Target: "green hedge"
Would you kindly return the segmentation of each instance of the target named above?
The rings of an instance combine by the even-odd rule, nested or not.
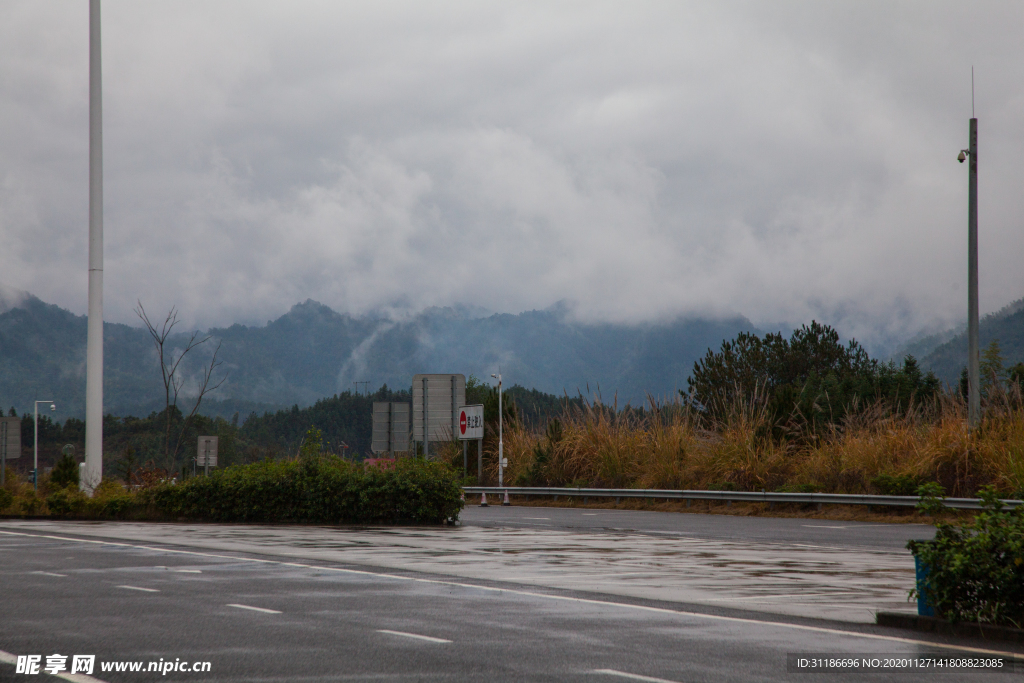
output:
[[[392,524],[403,523],[439,524],[457,518],[463,504],[457,475],[442,464],[413,458],[398,460],[395,466],[384,468],[354,464],[332,457],[288,461],[269,461],[251,465],[230,467],[205,477],[196,477],[180,485],[160,487],[152,492],[154,508],[169,516],[225,522],[374,523]]]
[[[920,591],[935,609],[936,615],[954,622],[967,621],[1007,625],[1021,628],[1024,623],[1024,505],[1005,511],[993,487],[987,487],[978,493],[985,509],[969,525],[959,526],[938,522],[935,539],[931,541],[910,541],[907,546],[928,568],[928,576]],[[915,589],[910,595],[917,597],[920,593]]]
[[[48,514],[60,518],[101,519],[170,520],[186,519],[222,522],[352,524],[441,524],[457,518],[463,506],[458,475],[444,464],[411,458],[398,460],[394,466],[384,468],[351,463],[336,457],[313,456],[291,461],[267,461],[255,464],[230,467],[177,484],[165,484],[131,493],[115,481],[105,480],[91,499],[73,487],[59,488],[38,499],[28,486],[15,497],[0,489],[0,512],[25,515]]]

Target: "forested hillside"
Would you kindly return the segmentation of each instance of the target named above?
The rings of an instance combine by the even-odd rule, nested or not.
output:
[[[430,309],[404,321],[346,315],[309,300],[262,327],[233,326],[208,330],[211,340],[190,353],[181,366],[187,380],[178,406],[185,410],[201,369],[220,344],[218,375],[227,378],[218,390],[205,398],[201,413],[226,417],[294,405],[309,406],[322,398],[357,389],[356,382],[405,390],[417,372],[455,372],[486,378],[500,367],[507,382],[555,395],[586,393],[608,402],[643,404],[648,394],[664,398],[684,387],[693,361],[740,331],[756,331],[746,319],[681,319],[658,324],[626,325],[578,323],[563,308],[476,318],[451,309]],[[84,416],[86,319],[30,296],[18,306],[0,314],[0,404],[28,411],[34,399],[56,400],[60,419]],[[118,415],[144,415],[164,409],[160,368],[151,338],[144,328],[106,323],[105,328],[105,411]],[[172,357],[189,339],[180,326],[168,338],[167,347]],[[162,319],[165,312],[149,311],[153,319]]]
[[[981,348],[984,349],[996,340],[1005,368],[1024,361],[1024,298],[993,314],[986,316],[980,321],[979,334]],[[961,373],[967,362],[968,348],[967,334],[965,329],[948,341],[936,347],[921,359],[922,366],[934,372],[944,384],[954,385],[958,382]]]

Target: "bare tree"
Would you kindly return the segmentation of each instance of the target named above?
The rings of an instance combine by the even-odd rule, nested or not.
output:
[[[184,349],[176,356],[168,357],[167,342],[175,325],[179,323],[176,308],[172,307],[159,328],[151,322],[140,300],[136,312],[145,325],[152,337],[159,357],[162,379],[165,390],[165,458],[169,463],[173,463],[179,450],[182,437],[198,410],[205,395],[217,389],[227,378],[227,374],[211,385],[215,371],[222,363],[217,361],[220,343],[216,347],[208,364],[204,366],[199,385],[198,396],[189,414],[183,421],[177,436],[173,453],[170,449],[170,439],[172,420],[171,407],[177,408],[177,402],[180,391],[185,383],[185,378],[178,373],[180,364],[188,353],[211,339],[210,334],[200,339],[198,331],[193,332],[186,343]]]

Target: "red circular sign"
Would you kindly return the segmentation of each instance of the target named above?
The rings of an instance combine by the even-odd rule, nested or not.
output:
[[[460,417],[459,421],[461,434],[466,434],[467,424],[467,419],[465,411],[460,411]]]

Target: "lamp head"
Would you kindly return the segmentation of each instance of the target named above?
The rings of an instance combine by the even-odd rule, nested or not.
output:
[[[55,403],[51,403],[51,411],[56,411],[56,407]]]
[[[966,156],[965,151],[961,150],[957,157],[957,160],[961,163],[965,162]]]

